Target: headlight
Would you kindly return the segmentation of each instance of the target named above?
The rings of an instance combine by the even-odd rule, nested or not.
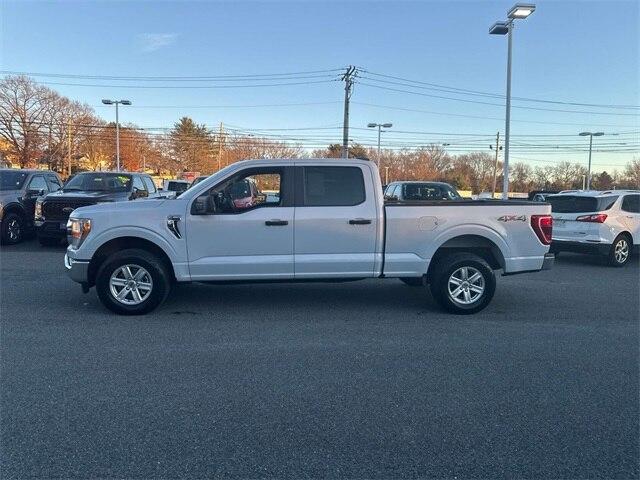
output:
[[[35,206],[35,219],[37,220],[41,220],[43,219],[42,214],[42,201],[38,200],[37,199]]]
[[[69,218],[67,225],[67,239],[70,246],[74,249],[78,249],[90,232],[92,223],[90,218]]]

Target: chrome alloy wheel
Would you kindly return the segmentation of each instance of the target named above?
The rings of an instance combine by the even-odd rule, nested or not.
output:
[[[468,266],[459,268],[452,273],[448,280],[448,292],[452,300],[457,303],[463,305],[468,305],[473,303],[480,299],[485,290],[485,281],[483,276],[480,271],[473,267]]]
[[[614,256],[616,261],[620,264],[625,263],[629,255],[630,251],[629,244],[625,238],[621,238],[615,245],[614,250]]]
[[[15,242],[19,240],[21,236],[21,226],[19,220],[13,217],[7,226],[7,234],[10,241]]]
[[[125,305],[137,305],[145,301],[151,293],[153,288],[153,281],[149,272],[141,266],[133,264],[127,264],[116,269],[111,276],[109,283],[111,295],[119,302]]]

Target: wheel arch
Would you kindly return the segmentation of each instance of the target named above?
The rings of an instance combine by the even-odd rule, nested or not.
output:
[[[140,237],[130,236],[123,236],[111,239],[101,245],[92,256],[88,268],[88,282],[90,286],[95,285],[96,276],[100,267],[107,258],[114,253],[126,249],[131,249],[135,248],[147,251],[158,257],[166,267],[168,272],[170,272],[173,282],[177,278],[170,257],[162,247],[152,241]]]
[[[12,202],[4,206],[2,213],[2,215],[3,219],[5,215],[12,213],[16,213],[22,216],[26,221],[27,213],[25,209],[20,203],[16,202]]]
[[[473,233],[471,234],[462,234],[448,238],[441,243],[435,250],[430,260],[427,275],[427,279],[436,267],[440,259],[450,254],[463,252],[475,254],[484,259],[489,265],[494,270],[505,268],[505,256],[503,251],[495,241],[481,234]]]

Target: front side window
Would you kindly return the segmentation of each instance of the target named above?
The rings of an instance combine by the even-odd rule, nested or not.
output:
[[[155,185],[153,181],[150,177],[146,176],[143,176],[142,178],[147,189],[149,193],[156,193],[156,189]]]
[[[54,175],[48,175],[47,178],[49,189],[52,193],[61,189],[61,184],[58,178]]]
[[[365,189],[362,169],[355,167],[321,167],[304,167],[304,185],[303,202],[304,206],[353,206],[365,202]]]
[[[78,174],[69,180],[62,189],[65,191],[93,191],[116,192],[126,192],[130,191],[132,179],[130,175],[115,173],[107,173],[98,172],[94,173],[84,173]]]
[[[242,213],[257,208],[281,206],[282,202],[281,194],[282,190],[282,172],[278,169],[264,170],[234,177],[212,188],[206,193],[197,198],[196,202],[206,206],[208,213],[227,214],[233,214]]]
[[[29,184],[28,189],[30,191],[38,192],[42,190],[47,191],[47,187],[46,182],[43,176],[39,175],[37,175],[32,178]]]
[[[622,204],[621,209],[627,212],[634,213],[640,213],[640,195],[626,195],[623,200]]]

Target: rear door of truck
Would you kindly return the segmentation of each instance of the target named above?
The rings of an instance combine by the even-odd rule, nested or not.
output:
[[[337,163],[329,163],[325,165],[309,165],[301,164],[296,167],[296,197],[294,243],[295,278],[338,278],[373,277],[376,265],[376,249],[379,218],[376,199],[371,190],[371,171],[363,165],[354,165],[342,166]]]

